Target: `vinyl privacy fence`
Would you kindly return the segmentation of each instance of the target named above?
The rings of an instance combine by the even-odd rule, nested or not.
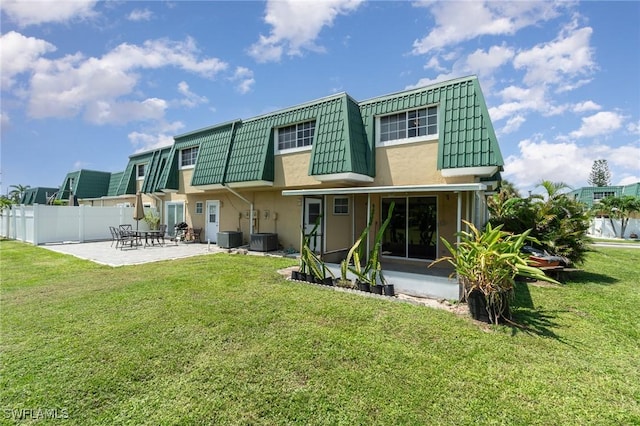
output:
[[[0,236],[7,238],[31,243],[35,245],[50,243],[96,241],[112,239],[108,227],[123,224],[131,224],[136,227],[133,217],[134,207],[99,207],[80,205],[82,206],[54,206],[37,204],[28,206],[22,205],[15,205],[8,209],[3,209],[0,214]],[[138,222],[139,230],[149,230],[148,225],[143,220]],[[158,212],[152,208],[145,208],[145,212],[150,211]]]

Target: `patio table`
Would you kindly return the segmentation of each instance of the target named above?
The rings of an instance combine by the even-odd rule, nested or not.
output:
[[[155,245],[155,241],[160,245],[159,237],[161,236],[161,231],[157,230],[136,230],[132,231],[140,240],[144,237],[144,246],[142,247],[147,247],[151,245]]]

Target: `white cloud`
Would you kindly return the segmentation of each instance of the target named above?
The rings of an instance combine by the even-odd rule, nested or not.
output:
[[[93,10],[98,0],[78,0],[70,1],[48,0],[32,1],[10,0],[3,0],[1,8],[4,13],[6,13],[10,20],[22,27],[52,22],[64,23],[76,19],[84,19],[93,17],[97,13]]]
[[[624,186],[637,183],[638,182],[640,182],[640,174],[638,175],[629,175],[625,176],[615,183],[617,185]]]
[[[184,124],[180,121],[176,121],[171,123],[160,122],[155,126],[140,132],[135,131],[128,134],[129,139],[134,148],[136,153],[157,149],[172,145],[174,142],[173,136],[180,130],[184,128]]]
[[[572,108],[572,111],[578,113],[592,111],[596,111],[601,109],[601,106],[590,100],[588,101],[587,101],[575,104]]]
[[[588,156],[588,151],[573,143],[552,143],[542,140],[525,139],[518,144],[520,150],[519,155],[508,156],[505,160],[504,178],[515,183],[517,187],[532,188],[543,179],[558,182],[564,182],[572,186],[584,186],[594,160]]]
[[[472,70],[477,74],[481,76],[488,75],[495,70],[512,59],[514,55],[514,50],[504,44],[500,46],[493,46],[486,52],[481,49],[477,50],[468,56],[466,60],[468,68]]]
[[[517,131],[524,122],[526,122],[526,118],[521,115],[515,115],[509,119],[505,125],[501,130],[500,133],[505,134],[511,133]]]
[[[168,105],[166,101],[158,98],[149,98],[140,102],[136,101],[119,102],[98,100],[87,105],[84,116],[87,121],[96,124],[104,124],[108,123],[121,124],[133,121],[160,120],[163,118]]]
[[[496,121],[510,116],[516,113],[521,113],[531,111],[549,111],[550,103],[546,98],[544,87],[536,87],[526,88],[514,86],[509,86],[496,93],[504,102],[496,107],[489,108],[490,117]]]
[[[6,112],[2,111],[0,111],[0,129],[4,130],[5,129],[9,126],[11,121],[9,116]]]
[[[242,94],[248,93],[255,82],[253,71],[245,67],[240,67],[240,66],[236,68],[233,76],[229,79],[232,81],[237,82],[236,90]]]
[[[279,61],[284,53],[291,56],[302,54],[303,50],[320,51],[324,49],[314,43],[324,26],[331,26],[338,15],[346,15],[357,9],[363,0],[337,0],[315,1],[271,0],[267,3],[264,21],[273,28],[268,36],[260,35],[258,41],[248,48],[248,52],[256,61],[261,62]]]
[[[153,18],[153,14],[150,10],[145,8],[146,9],[134,9],[127,17],[128,20],[136,22],[143,21],[149,21]]]
[[[582,118],[582,125],[579,129],[570,133],[570,136],[576,138],[592,137],[601,135],[608,134],[622,127],[623,118],[624,117],[617,113],[608,111],[602,111],[590,116]]]
[[[560,182],[564,182],[573,187],[580,187],[585,186],[594,161],[603,158],[607,159],[612,173],[613,182],[618,182],[623,179],[628,180],[630,176],[637,176],[640,170],[640,144],[630,144],[617,147],[596,143],[589,145],[580,145],[574,142],[550,142],[537,137],[523,140],[518,144],[519,152],[505,159],[505,170],[503,176],[520,188],[532,188],[542,179]]]
[[[584,75],[589,75],[596,67],[593,57],[593,50],[590,45],[592,31],[591,27],[577,28],[573,23],[561,31],[556,39],[550,42],[540,44],[530,49],[519,52],[515,57],[513,62],[515,69],[525,69],[524,83],[531,85],[540,84],[577,87],[575,83],[571,84],[571,78]]]
[[[203,96],[200,96],[192,92],[191,91],[188,84],[184,80],[178,84],[178,92],[185,97],[179,101],[180,104],[189,108],[192,108],[198,105],[207,103],[209,102],[207,98]]]
[[[630,122],[627,126],[627,131],[632,134],[640,135],[640,120],[639,120],[635,122]]]
[[[147,99],[121,99],[127,96],[141,96],[134,93],[141,78],[140,71],[147,69],[155,69],[172,66],[207,77],[212,77],[226,68],[227,64],[215,58],[199,59],[198,50],[193,40],[189,38],[182,42],[166,40],[150,40],[141,45],[121,44],[100,58],[86,58],[80,54],[70,55],[54,60],[41,58],[34,67],[30,88],[28,109],[30,116],[35,118],[56,117],[71,117],[84,112],[86,120],[102,124],[110,122],[121,123],[129,117],[128,121],[154,119],[161,117],[166,107],[166,102],[155,98]]]
[[[626,169],[630,169],[633,173],[640,173],[640,142],[635,144],[632,144],[609,148],[609,154],[607,155],[608,161],[612,164]]]
[[[564,6],[560,3],[544,2],[499,2],[471,1],[465,2],[443,1],[435,2],[416,3],[420,6],[426,5],[432,13],[435,20],[435,27],[423,38],[414,42],[413,47],[413,54],[423,54],[438,50],[484,35],[511,35],[523,28],[541,21],[546,21],[558,15],[558,9]]]
[[[19,74],[31,71],[40,57],[46,53],[55,51],[56,47],[46,41],[32,37],[28,37],[13,31],[11,31],[0,36],[0,61],[1,69],[0,78],[2,90],[8,90],[15,84],[14,77]]]

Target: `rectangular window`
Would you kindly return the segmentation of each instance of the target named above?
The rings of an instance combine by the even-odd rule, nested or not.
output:
[[[432,106],[403,112],[380,117],[379,122],[379,141],[382,142],[413,138],[424,137],[438,134],[437,124],[437,106]]]
[[[334,197],[334,215],[348,215],[349,213],[349,199],[345,197],[344,198],[340,198],[336,197],[335,199]]]
[[[185,167],[194,166],[196,162],[199,147],[194,147],[190,148],[184,149],[180,151],[180,166]]]
[[[138,164],[136,173],[137,179],[143,179],[145,175],[145,168],[146,164]]]
[[[615,192],[611,191],[607,191],[603,192],[594,192],[593,196],[593,200],[595,201],[599,201],[602,199],[609,197],[613,197],[615,196]]]
[[[315,130],[315,121],[310,121],[301,123],[277,129],[278,147],[279,151],[296,148],[311,146],[313,142],[313,138]]]
[[[195,214],[203,214],[203,202],[199,202],[201,201],[197,202],[196,201],[195,208]]]

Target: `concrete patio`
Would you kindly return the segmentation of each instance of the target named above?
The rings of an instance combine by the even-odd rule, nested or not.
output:
[[[61,253],[68,254],[79,258],[114,267],[177,259],[201,255],[205,255],[227,251],[214,244],[180,243],[168,242],[164,245],[140,246],[132,248],[128,246],[116,249],[115,244],[110,241],[99,241],[97,242],[86,242],[82,243],[72,242],[56,244],[45,244],[40,247]]]

